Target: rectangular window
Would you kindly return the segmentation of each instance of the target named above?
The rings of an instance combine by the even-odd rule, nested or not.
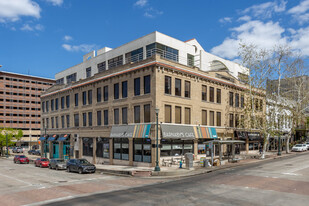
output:
[[[255,110],[258,111],[259,109],[259,99],[255,99]]]
[[[64,97],[61,97],[61,109],[64,109],[65,105],[65,101]]]
[[[58,127],[58,117],[55,117],[55,123],[57,129]]]
[[[74,125],[75,127],[79,127],[79,114],[74,114]]]
[[[111,69],[117,67],[121,65],[123,65],[123,57],[121,54],[120,56],[113,58],[109,60],[108,61],[108,69]]]
[[[158,54],[163,58],[165,58],[174,61],[178,62],[178,50],[172,48],[158,43],[152,43],[154,44],[147,45],[146,48],[146,54],[147,58],[152,56],[156,54]]]
[[[54,99],[52,99],[51,102],[51,111],[54,111]]]
[[[140,123],[141,122],[140,119],[140,106],[134,106],[134,123]]]
[[[234,115],[233,114],[229,114],[229,127],[234,127]]]
[[[45,102],[42,102],[42,111],[45,112]]]
[[[175,96],[181,96],[181,79],[177,79],[176,77],[175,82]]]
[[[76,73],[66,76],[67,84],[72,83],[70,82],[75,82],[76,80]]]
[[[136,96],[140,95],[140,78],[135,78],[134,81],[134,95]]]
[[[128,90],[127,85],[127,81],[123,81],[122,84],[122,98],[127,98],[127,92]]]
[[[190,98],[191,85],[189,81],[185,81],[185,97]]]
[[[263,111],[263,100],[261,98],[260,103],[260,111]]]
[[[235,114],[235,127],[238,128],[240,126],[239,121],[239,115],[237,114]]]
[[[133,63],[143,60],[143,47],[138,49],[137,49],[133,51],[129,52],[125,54],[125,62],[128,63]]]
[[[210,102],[214,102],[214,88],[213,87],[209,87],[209,94],[210,92],[209,96],[209,100]]]
[[[171,77],[167,76],[165,76],[165,94],[171,94]]]
[[[101,87],[100,87],[98,88],[97,89],[97,102],[101,102],[102,98],[101,91]]]
[[[123,107],[125,108],[122,108],[122,124],[128,124],[127,118],[128,120],[127,115],[127,107]]]
[[[232,106],[234,105],[234,100],[233,102],[234,97],[234,93],[233,92],[229,92],[229,105]]]
[[[210,126],[215,126],[214,117],[214,111],[210,111],[209,114],[210,118],[209,122],[210,120]]]
[[[187,54],[187,65],[190,66],[194,66],[194,56],[190,54]]]
[[[67,128],[71,127],[70,126],[70,116],[68,115],[66,115],[66,118]]]
[[[101,126],[102,123],[101,118],[102,116],[101,111],[97,111],[97,126]]]
[[[87,114],[85,113],[83,113],[83,126],[86,127],[87,125]]]
[[[66,97],[66,108],[69,108],[70,106],[70,96],[68,94]]]
[[[235,95],[235,107],[239,107],[239,95],[237,92]]]
[[[165,123],[171,123],[171,114],[172,108],[171,110],[171,105],[165,105]]]
[[[99,73],[105,71],[106,69],[106,61],[105,61],[103,62],[102,62],[98,64],[97,65],[98,71]]]
[[[92,126],[92,112],[88,112],[88,126]]]
[[[221,89],[217,89],[217,103],[221,104]]]
[[[115,83],[117,84],[114,84],[114,99],[119,99],[119,83]]]
[[[114,109],[114,123],[115,125],[119,124],[119,109]]]
[[[151,82],[150,75],[146,75],[148,76],[144,76],[144,94],[147,94],[151,92]]]
[[[104,86],[104,101],[108,101],[108,86]]]
[[[59,106],[58,108],[58,98],[56,98],[55,101],[55,110],[58,110]]]
[[[221,112],[217,112],[217,126],[221,126]]]
[[[244,95],[241,95],[241,108],[244,108]]]
[[[189,108],[185,108],[185,124],[191,124],[191,109]]]
[[[77,108],[78,104],[78,95],[79,97],[78,93],[75,93],[74,97],[75,101],[75,105]]]
[[[202,86],[202,101],[207,101],[207,86],[203,85]]]
[[[51,117],[51,128],[54,128],[54,117]]]
[[[65,123],[64,116],[61,116],[61,127],[64,128],[65,128]]]
[[[202,125],[207,125],[207,110],[202,110]]]
[[[91,67],[87,67],[89,68],[86,68],[86,78],[91,77]]]
[[[49,112],[49,101],[46,101],[46,112]]]
[[[148,105],[144,105],[144,121],[145,123],[149,123],[151,120],[150,116],[151,118],[150,111],[150,104],[146,104]]]
[[[92,90],[88,90],[88,104],[91,105],[92,103]]]
[[[82,94],[83,100],[83,105],[86,105],[87,103],[87,94],[85,90]]]
[[[181,124],[181,107],[177,106],[175,106],[175,123],[177,124]]]
[[[49,124],[49,118],[46,118],[46,129],[48,129],[50,125]]]
[[[108,121],[108,110],[104,110],[104,125],[108,125],[109,124]]]

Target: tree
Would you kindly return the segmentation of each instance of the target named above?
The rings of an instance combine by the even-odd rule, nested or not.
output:
[[[3,149],[6,145],[6,142],[8,142],[8,146],[11,146],[15,144],[16,143],[12,140],[16,140],[16,141],[20,140],[23,135],[23,134],[22,130],[18,129],[20,130],[9,128],[0,128],[0,144],[1,154],[4,155]]]

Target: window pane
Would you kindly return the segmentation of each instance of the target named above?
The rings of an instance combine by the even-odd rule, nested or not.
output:
[[[150,116],[150,104],[146,104],[148,105],[144,105],[144,122],[146,123],[151,121]]]
[[[98,88],[97,89],[97,102],[101,102],[101,87],[100,87]]]
[[[140,95],[140,78],[135,78],[134,81],[134,95],[136,96]]]
[[[140,106],[134,106],[134,123],[140,123]]]
[[[82,94],[83,100],[83,105],[86,105],[87,104],[86,100],[87,102],[86,96],[86,92],[85,90]]]
[[[114,124],[119,124],[119,109],[114,109]]]
[[[230,127],[234,127],[234,116],[235,115],[231,114],[228,116],[230,117],[229,120],[229,125]]]
[[[101,121],[101,111],[97,111],[97,125],[100,126],[101,126],[102,122]]]
[[[92,126],[92,112],[89,112],[88,115],[88,126]]]
[[[217,112],[217,126],[221,126],[221,112]]]
[[[79,114],[74,114],[74,125],[75,127],[79,127]]]
[[[122,109],[122,124],[127,124],[128,123],[127,118],[127,107],[123,108]]]
[[[68,94],[66,97],[66,107],[69,108],[70,106],[70,96]]]
[[[175,81],[175,95],[177,96],[181,96],[181,80],[176,78]]]
[[[209,100],[210,102],[214,102],[214,88],[212,87],[208,88],[210,89],[210,93]]]
[[[86,113],[83,113],[83,126],[85,127],[87,124],[87,118]]]
[[[171,94],[171,77],[167,76],[165,76],[165,94]]]
[[[221,89],[217,89],[217,103],[221,103]]]
[[[203,85],[202,86],[202,99],[203,101],[207,101],[207,86]]]
[[[125,82],[122,82],[122,98],[126,98],[127,96],[127,81],[123,81]]]
[[[234,96],[233,92],[229,92],[229,105],[232,106],[234,105],[233,100]]]
[[[104,125],[108,125],[108,110],[104,110]]]
[[[171,123],[171,106],[169,105],[165,105],[165,122],[167,123]]]
[[[215,126],[214,123],[214,111],[210,111],[209,113],[210,119],[210,126]]]
[[[108,86],[104,86],[104,101],[108,101]]]
[[[189,81],[185,81],[185,97],[190,98],[190,92],[191,86]]]
[[[207,110],[202,110],[202,125],[207,125]]]
[[[88,93],[88,103],[89,105],[92,104],[92,90],[89,90]]]
[[[175,109],[175,123],[177,124],[181,124],[181,107],[176,106]]]
[[[114,84],[114,99],[119,99],[119,83],[115,83],[117,84]]]
[[[151,84],[150,75],[146,75],[148,76],[144,76],[144,94],[146,94],[150,93],[150,86]]]
[[[185,108],[185,124],[191,124],[191,112],[190,108]]]
[[[75,106],[78,106],[78,93],[75,93]]]
[[[237,92],[235,95],[235,107],[239,107],[239,95]]]

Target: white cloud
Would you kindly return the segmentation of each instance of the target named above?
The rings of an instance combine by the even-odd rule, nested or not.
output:
[[[63,44],[62,47],[66,50],[72,52],[78,52],[80,51],[85,52],[89,52],[93,50],[94,50],[95,46],[96,48],[97,46],[93,44],[91,45],[87,44],[75,45]]]
[[[300,51],[302,55],[307,56],[309,56],[309,27],[305,27],[307,28],[302,28],[296,31],[294,35],[292,35],[290,44],[293,49]]]
[[[250,13],[255,17],[266,18],[270,18],[274,12],[276,13],[285,11],[287,1],[281,0],[280,3],[276,2],[268,2],[251,6],[242,11],[243,14],[247,14]]]
[[[66,41],[70,41],[74,39],[70,36],[68,35],[66,35],[62,38]]]
[[[303,1],[298,5],[288,10],[288,13],[293,14],[302,14],[306,12],[309,8],[309,0],[305,0]]]
[[[6,22],[11,21],[13,22],[19,20],[21,16],[28,16],[38,18],[40,18],[40,14],[41,10],[40,6],[35,2],[31,0],[0,0],[0,22]]]
[[[243,16],[239,18],[238,17],[238,21],[251,21],[251,17],[247,15]]]
[[[57,6],[61,6],[63,4],[63,0],[45,0],[48,2],[52,3],[52,5]]]
[[[222,23],[231,23],[232,22],[232,18],[230,17],[226,17],[219,19],[219,22]]]
[[[231,37],[226,38],[223,43],[211,49],[212,53],[225,58],[233,59],[238,56],[239,43],[242,42],[247,44],[252,43],[256,45],[261,48],[271,49],[274,45],[279,44],[284,44],[288,40],[284,37],[282,35],[285,30],[280,26],[278,22],[274,23],[271,21],[264,23],[260,21],[249,21],[237,27],[231,29],[232,32]]]
[[[134,5],[137,6],[143,7],[146,6],[147,2],[148,4],[148,0],[138,0],[137,3],[136,1]]]
[[[158,16],[163,14],[163,12],[155,9],[151,7],[147,9],[146,10],[144,14],[144,16],[150,18],[154,18]]]
[[[28,24],[24,24],[20,29],[20,30],[25,31],[40,31],[44,30],[44,26],[40,24],[34,25],[35,26],[31,26]]]

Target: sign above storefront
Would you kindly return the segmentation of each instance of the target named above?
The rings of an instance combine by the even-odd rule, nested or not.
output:
[[[136,125],[120,125],[112,126],[111,132],[110,135],[111,138],[149,138],[150,128],[151,128],[151,124],[140,124]]]

